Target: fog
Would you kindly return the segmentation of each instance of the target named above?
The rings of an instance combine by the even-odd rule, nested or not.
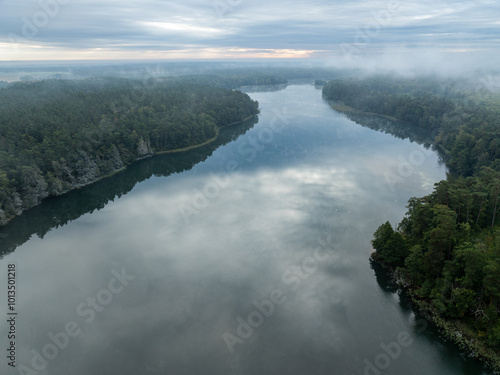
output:
[[[472,1],[364,1],[323,0],[265,1],[217,0],[206,2],[195,0],[182,2],[150,0],[139,3],[128,1],[96,1],[36,0],[0,1],[0,79],[9,81],[51,78],[65,79],[99,75],[142,76],[146,67],[125,64],[148,63],[148,69],[162,75],[174,75],[212,72],[219,69],[241,67],[326,69],[321,78],[328,78],[328,69],[348,69],[351,75],[381,73],[407,76],[426,75],[479,79],[498,74],[499,49],[498,44],[500,9],[498,2],[490,0]],[[195,61],[201,64],[186,64],[186,61]]]
[[[92,77],[103,77],[112,76],[142,80],[175,76],[206,74],[224,75],[231,74],[266,74],[280,76],[290,80],[304,78],[312,82],[316,79],[330,79],[354,77],[359,78],[376,75],[385,75],[404,78],[417,78],[422,77],[440,80],[459,80],[473,90],[486,89],[490,92],[500,92],[500,71],[498,67],[498,57],[494,52],[480,55],[456,52],[443,52],[432,49],[425,49],[417,51],[405,50],[400,52],[386,51],[375,56],[353,56],[348,60],[342,58],[330,59],[294,59],[286,62],[281,60],[253,59],[218,61],[128,61],[124,60],[102,61],[68,61],[0,62],[0,81],[12,82],[51,79],[82,79]]]

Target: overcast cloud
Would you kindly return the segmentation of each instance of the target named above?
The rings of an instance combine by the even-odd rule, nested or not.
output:
[[[307,57],[347,63],[358,58],[411,55],[425,63],[425,56],[444,55],[492,63],[498,60],[500,28],[500,2],[491,0],[467,1],[431,0],[405,1],[285,0],[261,0],[171,1],[149,0],[134,1],[114,0],[0,0],[0,60],[90,59],[160,59],[303,58]]]

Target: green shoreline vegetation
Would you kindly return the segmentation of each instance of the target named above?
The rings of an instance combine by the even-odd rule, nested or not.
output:
[[[3,225],[26,210],[39,204],[47,197],[60,195],[119,173],[132,163],[143,158],[163,153],[182,152],[209,144],[217,139],[220,128],[240,123],[251,118],[259,113],[258,103],[242,92],[210,85],[212,81],[203,78],[198,83],[194,76],[184,80],[180,78],[160,80],[150,87],[143,87],[141,81],[115,78],[86,79],[77,81],[63,80],[51,80],[32,82],[18,82],[0,90],[0,225]]]
[[[345,113],[347,114],[352,113],[356,113],[373,116],[384,118],[393,121],[402,123],[407,124],[407,123],[396,118],[392,116],[377,113],[364,111],[362,110],[358,110],[354,108],[348,106],[343,103],[339,102],[331,102],[330,105],[333,109],[339,112]]]
[[[201,147],[207,145],[216,141],[219,135],[220,129],[225,128],[231,126],[237,125],[249,120],[259,114],[255,113],[243,119],[223,126],[219,126],[216,130],[216,135],[213,137],[199,144],[189,146],[172,150],[163,151],[155,152],[154,155],[168,154],[173,153],[184,152]]]
[[[439,81],[432,79],[394,79],[386,77],[330,81],[323,89],[324,98],[334,103],[333,108],[345,112],[360,112],[392,117],[399,122],[413,124],[436,133],[434,146],[444,152],[445,161],[451,172],[446,179],[436,184],[433,193],[421,198],[411,198],[408,202],[408,212],[395,230],[389,222],[382,224],[374,234],[372,259],[389,271],[402,289],[409,295],[420,311],[440,329],[443,335],[469,354],[482,360],[495,371],[500,371],[500,228],[498,216],[500,208],[500,96],[470,82],[454,80]]]
[[[258,114],[254,114],[249,116],[242,120],[234,122],[230,124],[220,127],[216,129],[216,136],[207,140],[202,143],[172,150],[155,152],[151,154],[137,159],[132,162],[133,163],[142,159],[152,157],[159,155],[169,154],[176,153],[185,152],[208,145],[214,142],[218,139],[220,128],[225,128],[230,126],[237,125],[249,120]],[[126,170],[128,165],[113,171],[105,175],[99,177],[90,183],[94,183],[113,176]]]

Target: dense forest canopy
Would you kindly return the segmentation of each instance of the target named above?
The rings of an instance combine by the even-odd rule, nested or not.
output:
[[[246,62],[223,63],[206,61],[200,62],[191,61],[143,63],[139,62],[121,63],[117,61],[113,63],[90,63],[86,61],[82,63],[75,62],[62,63],[56,66],[46,66],[35,63],[20,64],[3,63],[0,75],[0,80],[11,81],[45,79],[81,79],[86,78],[109,77],[141,79],[147,76],[158,78],[163,77],[196,76],[216,76],[220,79],[227,79],[228,84],[231,80],[243,81],[237,87],[247,85],[260,85],[274,83],[282,84],[287,80],[302,79],[306,78],[311,80],[320,79],[328,80],[356,75],[361,71],[350,69],[336,69],[329,67],[315,67],[308,64],[301,65],[284,62]]]
[[[179,82],[200,84],[224,88],[231,89],[239,88],[244,86],[267,85],[273,85],[286,84],[288,83],[287,79],[279,76],[259,73],[246,72],[234,73],[226,73],[224,74],[208,74],[190,75],[176,76],[165,78],[167,80],[171,82]]]
[[[53,80],[30,82],[18,82],[0,90],[0,225],[24,210],[39,204],[43,198],[64,193],[74,188],[86,185],[102,177],[119,170],[139,158],[148,156],[158,152],[173,150],[202,143],[215,137],[220,127],[239,121],[258,113],[258,104],[243,93],[207,85],[192,79],[185,81],[179,79],[140,81],[115,78],[101,79],[72,80]]]
[[[438,313],[447,318],[459,318],[468,324],[493,347],[500,348],[500,229],[498,222],[500,187],[500,173],[484,166],[478,176],[453,178],[437,183],[433,193],[422,198],[410,198],[407,213],[396,231],[388,222],[378,228],[374,235],[373,246],[376,250],[376,258],[385,264],[396,269],[408,281],[418,297],[429,301]]]
[[[104,208],[107,204],[122,196],[127,194],[138,184],[154,176],[165,176],[190,170],[196,165],[206,160],[221,146],[232,142],[253,127],[259,120],[256,115],[249,119],[240,123],[220,129],[217,139],[201,147],[197,147],[186,152],[167,155],[161,155],[140,160],[127,167],[124,171],[92,184],[83,189],[76,189],[52,200],[49,204],[42,204],[32,208],[30,213],[18,217],[6,226],[0,227],[0,257],[13,251],[31,238],[35,234],[41,238],[55,228],[63,226],[85,214]]]
[[[483,88],[476,88],[460,81],[446,81],[402,79],[390,79],[385,77],[356,80],[330,81],[324,88],[324,97],[328,100],[339,102],[360,111],[392,116],[398,119],[433,131],[436,135],[434,144],[445,153],[447,164],[454,173],[448,175],[447,179],[436,184],[433,193],[422,198],[410,198],[406,216],[395,230],[388,221],[378,228],[373,238],[374,258],[394,270],[414,292],[414,296],[429,304],[437,315],[465,323],[476,336],[496,352],[500,346],[500,228],[499,224],[500,198],[500,117],[499,96]]]
[[[476,86],[470,82],[459,80],[451,80],[439,81],[435,79],[393,79],[385,77],[378,78],[335,80],[324,86],[323,95],[327,100],[339,102],[360,111],[392,116],[401,121],[434,131],[438,134],[434,144],[447,155],[446,161],[451,170],[465,176],[471,176],[478,173],[484,165],[500,171],[500,96],[490,92],[484,87]]]

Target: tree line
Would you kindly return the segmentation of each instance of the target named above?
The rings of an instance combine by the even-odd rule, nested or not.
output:
[[[439,81],[431,79],[393,79],[385,77],[354,80],[330,81],[324,88],[324,99],[341,102],[357,110],[392,116],[398,119],[433,131],[437,134],[434,143],[445,155],[445,160],[451,171],[446,180],[437,183],[432,193],[424,197],[409,199],[407,214],[395,230],[388,221],[381,225],[374,234],[372,243],[375,250],[373,258],[390,268],[409,286],[415,297],[430,304],[438,316],[463,322],[482,340],[493,348],[500,348],[500,229],[499,222],[500,200],[500,121],[499,96],[466,82],[455,80]]]
[[[484,165],[500,171],[500,140],[499,111],[500,99],[483,87],[477,87],[474,82],[455,80],[440,81],[433,79],[392,79],[388,77],[377,77],[375,78],[336,80],[330,81],[324,86],[323,93],[325,99],[336,102],[340,102],[359,111],[391,116],[401,121],[438,133],[434,143],[446,156],[446,161],[451,170],[461,175],[470,176],[478,173]]]
[[[176,82],[193,83],[206,85],[229,89],[236,89],[245,86],[253,86],[270,85],[287,84],[288,82],[286,78],[274,75],[242,70],[243,71],[232,72],[227,72],[224,74],[202,74],[190,75],[176,76],[165,78],[171,82]]]
[[[131,191],[137,184],[154,176],[166,176],[190,170],[197,164],[206,160],[221,146],[230,143],[253,127],[258,121],[258,117],[256,116],[249,120],[221,129],[216,140],[202,147],[194,148],[184,153],[176,153],[168,155],[159,155],[155,157],[142,159],[127,167],[123,172],[115,174],[107,179],[96,182],[82,189],[77,189],[55,199],[51,200],[50,204],[41,204],[31,209],[29,213],[24,214],[12,221],[5,227],[0,227],[0,257],[10,253],[27,241],[34,235],[42,238],[53,229],[67,224],[85,214],[100,210],[109,203]]]
[[[498,224],[500,185],[500,172],[484,166],[477,176],[455,178],[451,177],[436,184],[433,193],[421,198],[411,198],[408,203],[408,212],[395,231],[388,221],[379,227],[375,233],[372,244],[376,252],[374,256],[377,260],[394,269],[408,282],[418,298],[428,301],[444,318],[461,319],[471,327],[493,347],[500,348],[500,228]]]
[[[27,209],[40,203],[46,197],[60,195],[72,189],[86,185],[102,177],[118,171],[138,159],[158,152],[173,150],[202,143],[215,137],[220,127],[242,120],[259,112],[258,103],[239,91],[216,87],[190,80],[159,80],[147,86],[140,81],[115,78],[101,78],[80,80],[51,80],[32,82],[18,82],[0,90],[0,225]]]

